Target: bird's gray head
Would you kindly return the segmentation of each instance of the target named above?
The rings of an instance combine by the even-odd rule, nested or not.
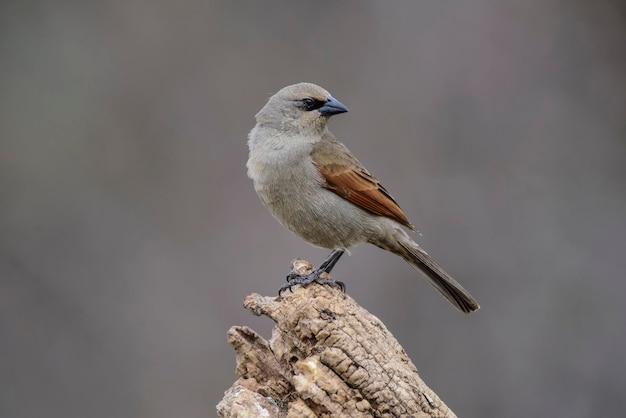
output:
[[[283,88],[270,98],[265,106],[256,114],[257,124],[284,130],[312,130],[324,128],[330,116],[349,111],[344,105],[334,98],[323,88],[311,83],[297,83]]]

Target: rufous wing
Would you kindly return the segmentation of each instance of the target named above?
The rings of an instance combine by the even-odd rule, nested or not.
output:
[[[321,141],[315,144],[311,156],[314,164],[325,180],[323,186],[359,207],[376,215],[388,217],[413,230],[415,230],[402,210],[392,197],[376,178],[369,173],[349,152],[346,147],[329,134]]]

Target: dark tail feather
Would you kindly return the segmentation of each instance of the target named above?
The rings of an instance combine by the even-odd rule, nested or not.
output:
[[[418,247],[417,244],[412,245],[400,241],[400,245],[407,250],[407,254],[410,258],[404,258],[408,263],[426,275],[432,285],[457,308],[465,313],[470,313],[479,309],[480,307],[476,301],[462,286],[449,275],[425,252]]]

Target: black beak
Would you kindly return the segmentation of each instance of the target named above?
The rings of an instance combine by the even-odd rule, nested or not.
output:
[[[322,116],[331,116],[337,114],[348,112],[348,109],[342,103],[335,99],[330,95],[328,99],[323,106],[318,109]]]

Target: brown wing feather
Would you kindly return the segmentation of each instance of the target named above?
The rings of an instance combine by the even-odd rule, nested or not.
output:
[[[388,217],[409,228],[415,230],[402,210],[385,188],[350,154],[346,147],[329,134],[323,140],[315,144],[311,155],[314,163],[326,182],[323,186],[356,205],[376,215]]]

